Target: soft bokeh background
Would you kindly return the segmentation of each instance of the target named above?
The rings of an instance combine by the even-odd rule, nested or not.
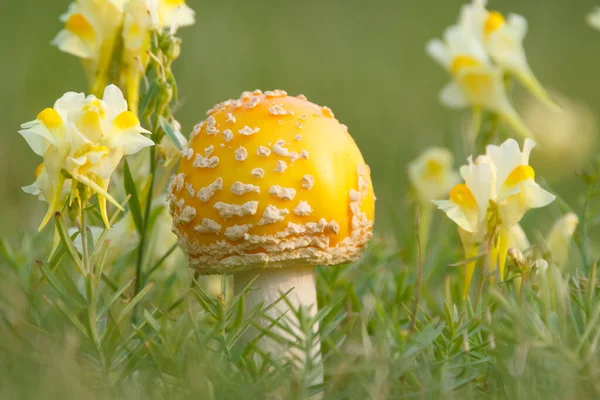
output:
[[[379,202],[379,230],[385,230],[388,218],[382,217],[405,202],[407,188],[406,163],[429,145],[448,145],[462,162],[466,155],[460,137],[461,113],[444,109],[438,102],[438,92],[448,78],[445,72],[425,55],[424,46],[428,39],[441,35],[443,29],[456,19],[462,0],[415,1],[401,0],[230,0],[226,2],[210,0],[187,0],[197,12],[197,25],[179,31],[184,40],[182,56],[174,68],[184,101],[177,115],[186,132],[205,116],[205,111],[218,101],[237,96],[244,90],[282,88],[293,94],[305,93],[311,101],[333,108],[337,118],[346,123],[372,169]],[[57,17],[66,10],[69,0],[1,0],[0,5],[0,102],[2,143],[0,150],[0,233],[12,235],[24,230],[35,229],[45,206],[19,188],[33,182],[33,172],[40,161],[17,133],[20,124],[31,119],[66,91],[86,91],[86,83],[77,59],[50,46],[49,42],[61,27]],[[600,34],[585,23],[585,16],[597,3],[591,0],[494,0],[490,8],[525,15],[531,25],[526,44],[530,64],[539,78],[546,86],[588,105],[592,111],[600,110]],[[555,164],[544,176],[559,193],[575,200],[569,193],[581,187],[569,176],[560,178]],[[555,210],[541,214],[541,218],[556,214]]]

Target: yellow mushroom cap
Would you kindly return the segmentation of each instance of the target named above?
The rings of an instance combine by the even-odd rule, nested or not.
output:
[[[174,221],[173,230],[178,235],[180,245],[189,257],[190,265],[205,274],[240,271],[254,268],[282,267],[300,264],[333,265],[357,260],[372,234],[375,201],[369,169],[346,127],[337,121],[330,109],[312,104],[303,96],[291,97],[283,91],[263,92],[243,92],[240,99],[220,103],[208,112],[209,117],[194,128],[187,148],[183,150],[179,171],[171,180],[169,202]]]

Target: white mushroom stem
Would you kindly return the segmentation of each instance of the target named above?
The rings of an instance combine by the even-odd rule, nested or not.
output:
[[[307,317],[314,317],[317,312],[317,303],[315,273],[314,265],[277,268],[268,268],[241,272],[234,275],[234,295],[239,295],[250,282],[255,279],[246,298],[246,314],[255,308],[262,301],[266,307],[279,300],[283,295],[292,289],[286,297],[295,311],[302,306]],[[316,340],[311,350],[310,355],[298,348],[293,348],[284,354],[281,345],[269,337],[263,337],[258,344],[261,350],[268,353],[274,358],[286,357],[296,359],[301,368],[308,364],[307,360],[312,357],[312,365],[317,366],[320,370],[315,372],[315,377],[311,384],[317,384],[323,381],[321,366],[320,341]],[[275,320],[285,314],[283,321],[288,317],[294,320],[287,324],[292,328],[297,336],[304,336],[292,311],[284,300],[281,300],[265,314]],[[272,328],[276,333],[285,337],[290,340],[296,340],[292,335],[279,328]],[[250,330],[243,339],[247,342],[255,338],[260,333],[255,330]],[[261,325],[266,328],[271,324],[267,321],[260,321]],[[313,329],[314,334],[318,334],[318,325],[314,324]]]

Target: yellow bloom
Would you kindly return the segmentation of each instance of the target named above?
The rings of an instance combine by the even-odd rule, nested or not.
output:
[[[549,234],[546,239],[546,244],[552,260],[559,268],[563,269],[565,266],[568,259],[569,248],[574,233],[580,220],[573,212],[566,214],[555,222]]]
[[[503,277],[507,254],[509,246],[515,246],[517,239],[523,246],[527,238],[517,224],[528,210],[545,206],[554,200],[555,196],[541,188],[535,181],[535,172],[529,164],[529,156],[536,143],[527,138],[522,152],[514,139],[509,139],[499,146],[488,145],[485,155],[478,157],[474,163],[470,157],[468,165],[461,167],[460,172],[465,182],[457,185],[450,191],[450,200],[434,201],[459,227],[459,232],[465,251],[466,260],[473,257],[477,254],[478,245],[485,239],[490,239],[489,264],[491,274],[499,267],[500,276]],[[467,263],[465,278],[465,297],[473,274],[475,262]],[[495,232],[498,227],[500,231],[496,241]]]
[[[516,132],[525,137],[531,136],[530,132],[510,103],[505,89],[503,69],[492,64],[482,43],[465,26],[454,26],[448,28],[444,35],[444,41],[436,39],[430,41],[427,46],[427,51],[430,56],[441,64],[452,75],[452,81],[441,91],[440,98],[442,103],[451,108],[480,107],[498,114],[509,123]]]
[[[500,234],[498,242],[499,270],[502,279],[509,245],[510,232],[513,226],[517,225],[527,211],[534,208],[544,207],[555,200],[555,196],[540,187],[535,181],[535,171],[529,164],[530,151],[535,147],[535,143],[530,139],[525,139],[522,152],[514,139],[509,139],[499,146],[491,145],[487,147],[486,153],[496,167],[496,202],[498,207],[501,224]]]
[[[525,139],[523,151],[521,151],[517,142],[513,139],[509,139],[499,146],[491,145],[487,147],[486,153],[496,167],[496,202],[498,206],[502,224],[510,228],[518,223],[526,212],[533,208],[543,207],[553,202],[556,197],[540,187],[535,181],[535,171],[529,164],[530,151],[536,146],[532,139]]]
[[[463,6],[459,23],[472,33],[483,45],[484,49],[496,64],[518,78],[523,85],[534,95],[548,105],[556,108],[555,104],[534,75],[528,63],[523,46],[523,41],[527,32],[527,20],[520,15],[512,14],[507,17],[497,11],[490,11],[486,9],[487,0],[473,0],[472,4]]]
[[[124,47],[120,80],[123,86],[127,88],[127,97],[133,111],[137,113],[140,81],[149,60],[148,52],[151,47],[151,35],[153,31],[161,31],[168,28],[173,33],[180,27],[188,26],[195,23],[194,11],[181,0],[130,0],[126,7],[123,30],[122,34]]]
[[[453,168],[453,155],[448,149],[433,147],[428,149],[408,165],[408,174],[410,182],[415,190],[420,201],[425,202],[442,198],[447,195],[450,191],[459,181],[459,175]]]
[[[589,13],[587,17],[587,22],[593,27],[599,30],[600,30],[600,7],[596,7],[593,12]]]
[[[110,66],[119,29],[122,23],[124,0],[77,0],[70,4],[68,11],[60,17],[65,26],[52,41],[61,51],[69,53],[82,59],[92,88],[92,92],[96,94],[104,87],[107,81],[107,73]]]
[[[487,156],[480,156],[474,162],[470,156],[468,165],[461,167],[460,174],[466,182],[455,185],[450,192],[449,200],[438,200],[434,201],[438,208],[446,212],[449,218],[453,220],[469,237],[469,241],[476,243],[482,240],[486,229],[486,215],[490,200],[494,200],[495,176],[495,167]]]
[[[495,180],[495,167],[487,156],[479,156],[474,163],[470,157],[469,164],[460,168],[460,174],[466,182],[458,184],[451,190],[449,200],[434,201],[438,208],[445,212],[458,226],[465,253],[465,259],[470,259],[476,256],[478,252],[478,247],[485,237],[486,231],[486,217],[490,201],[494,200]],[[475,261],[471,261],[464,266],[465,279],[463,297],[467,296],[475,267]]]
[[[28,188],[27,192],[35,192],[36,186],[49,204],[49,209],[39,229],[46,224],[53,213],[61,209],[65,202],[65,198],[62,192],[66,173],[75,180],[85,185],[100,196],[98,200],[105,223],[108,227],[108,218],[106,212],[106,200],[110,201],[118,207],[121,207],[108,193],[109,179],[124,155],[134,154],[145,147],[153,145],[151,140],[141,134],[149,132],[141,127],[138,118],[127,109],[127,104],[120,90],[114,84],[105,88],[103,100],[91,95],[86,98],[83,93],[69,92],[56,102],[53,108],[48,108],[38,114],[36,120],[23,124],[20,133],[36,153],[44,158],[44,165],[33,186]]]

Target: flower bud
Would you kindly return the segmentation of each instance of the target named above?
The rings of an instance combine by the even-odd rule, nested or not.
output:
[[[536,269],[536,275],[545,274],[549,266],[548,262],[546,260],[540,259],[536,261],[535,261],[533,265]]]
[[[509,256],[513,262],[518,268],[522,270],[525,265],[526,261],[521,251],[515,248],[511,248],[507,251]]]
[[[571,240],[579,222],[578,217],[572,212],[566,214],[561,218],[555,222],[546,240],[546,244],[550,253],[552,261],[561,269],[566,265]]]

